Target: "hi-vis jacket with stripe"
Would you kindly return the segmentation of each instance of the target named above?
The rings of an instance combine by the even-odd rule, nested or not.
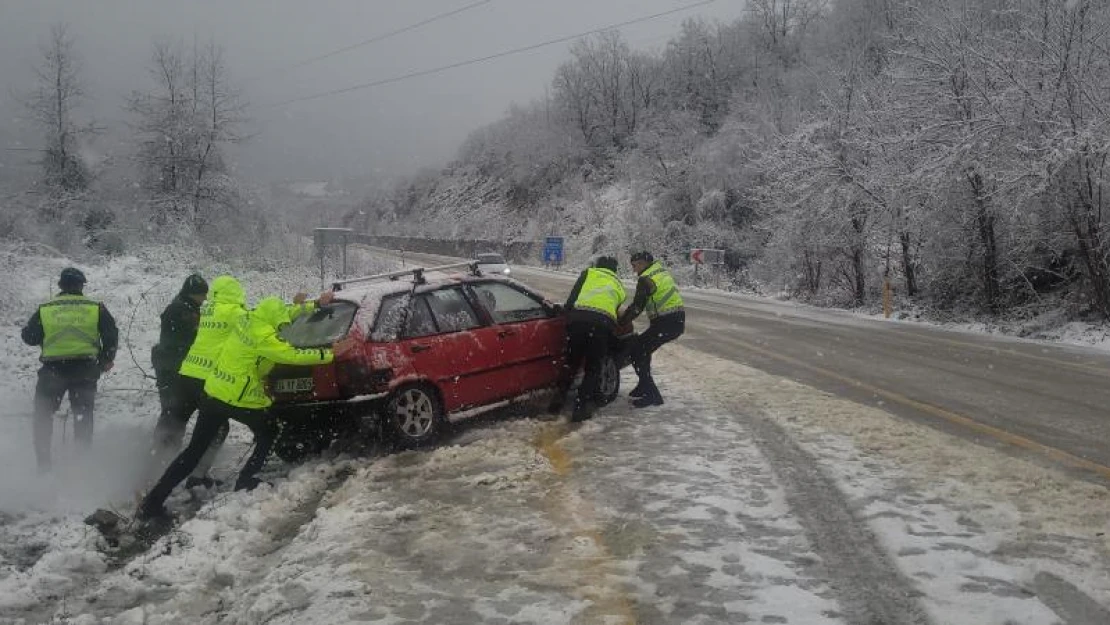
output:
[[[232,276],[224,275],[214,279],[210,286],[208,299],[200,310],[200,319],[196,337],[179,369],[179,374],[202,380],[207,379],[224,343],[238,324],[240,319],[247,314],[245,295],[240,283]]]
[[[290,322],[289,309],[279,298],[269,297],[262,300],[254,310],[241,317],[222,349],[204,387],[205,393],[211,397],[232,406],[249,409],[264,409],[273,404],[265,389],[265,379],[275,364],[310,365],[331,363],[334,357],[331,349],[297,349],[278,336],[279,327]]]
[[[103,305],[76,292],[63,292],[38,308],[21,332],[22,340],[29,345],[42,346],[41,359],[45,363],[82,360],[93,361],[103,364],[113,362],[117,349],[118,333],[114,320]]]

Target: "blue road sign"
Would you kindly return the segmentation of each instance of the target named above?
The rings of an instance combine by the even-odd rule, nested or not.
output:
[[[564,238],[560,236],[550,236],[545,238],[543,250],[543,262],[546,264],[562,264],[564,256],[564,247],[563,249]]]

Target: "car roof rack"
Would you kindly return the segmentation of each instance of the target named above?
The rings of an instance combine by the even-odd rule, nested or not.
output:
[[[381,280],[390,280],[395,281],[403,277],[411,275],[414,283],[418,285],[426,282],[424,273],[462,268],[468,268],[471,274],[477,276],[482,275],[478,267],[478,261],[466,261],[456,263],[430,267],[419,267],[391,272],[341,280],[332,283],[332,290],[339,291],[346,285]]]

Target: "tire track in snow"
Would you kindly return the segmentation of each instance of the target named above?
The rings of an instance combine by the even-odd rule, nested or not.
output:
[[[917,600],[920,594],[891,561],[864,520],[858,518],[832,479],[825,475],[814,458],[795,443],[775,424],[761,417],[747,416],[744,420],[753,431],[754,441],[774,470],[786,492],[787,501],[803,526],[821,560],[829,582],[837,594],[848,622],[861,625],[926,625],[931,621]]]

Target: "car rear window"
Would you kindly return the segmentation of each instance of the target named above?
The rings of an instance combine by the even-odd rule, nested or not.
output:
[[[302,315],[280,330],[280,336],[296,348],[310,348],[327,346],[346,336],[350,328],[358,307],[354,303],[338,301],[318,309],[307,315]]]

